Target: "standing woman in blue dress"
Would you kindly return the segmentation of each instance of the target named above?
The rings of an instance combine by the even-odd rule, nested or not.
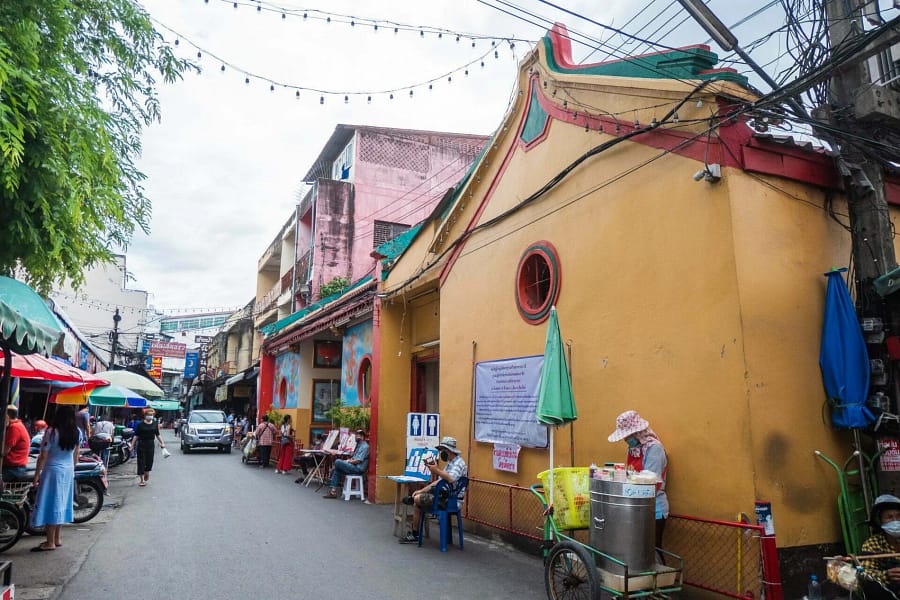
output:
[[[46,541],[31,549],[32,552],[51,551],[61,544],[61,524],[73,522],[74,475],[79,453],[79,433],[73,406],[58,405],[42,441],[33,484],[37,487],[36,506],[32,516],[32,526],[37,527],[46,526]]]

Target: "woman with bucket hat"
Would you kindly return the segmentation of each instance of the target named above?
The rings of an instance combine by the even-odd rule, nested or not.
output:
[[[871,510],[871,525],[876,532],[862,544],[859,561],[864,570],[860,579],[867,599],[878,598],[896,598],[896,594],[900,594],[900,498],[892,495],[881,495],[876,498]],[[875,555],[899,555],[894,557],[884,556],[877,558],[863,558],[864,554]]]
[[[609,442],[625,441],[628,445],[626,468],[630,471],[638,472],[646,470],[655,473],[657,477],[655,509],[656,528],[655,543],[657,548],[661,547],[664,528],[669,512],[669,504],[665,490],[667,471],[667,456],[663,445],[655,432],[651,429],[648,421],[644,419],[634,409],[621,413],[616,420],[616,428],[608,437]]]

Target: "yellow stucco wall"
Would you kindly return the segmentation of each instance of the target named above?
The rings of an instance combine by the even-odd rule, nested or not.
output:
[[[527,324],[516,311],[514,285],[517,264],[528,245],[544,239],[555,245],[561,261],[562,283],[557,305],[563,339],[572,346],[572,378],[580,417],[573,427],[576,465],[624,459],[626,445],[606,442],[618,413],[635,408],[648,419],[667,447],[670,467],[668,487],[673,513],[732,520],[741,512],[752,515],[755,499],[772,501],[779,547],[839,541],[836,475],[812,453],[816,448],[842,463],[851,450],[847,436],[830,428],[818,365],[826,270],[849,263],[850,236],[823,211],[824,193],[811,186],[726,168],[720,183],[696,182],[691,177],[703,163],[671,154],[628,141],[587,161],[547,195],[497,225],[471,235],[440,288],[440,433],[457,437],[474,478],[528,486],[549,463],[546,449],[522,449],[518,475],[493,470],[490,445],[472,440],[472,362],[541,354],[547,327]],[[410,336],[417,324],[395,295],[382,311],[379,475],[402,468],[402,422],[410,403]],[[445,223],[423,231],[390,273],[382,289],[395,290],[437,257],[471,220],[513,143],[524,106],[521,95]],[[517,147],[478,223],[484,222],[520,202],[584,152],[611,137],[554,120],[547,139],[528,151]],[[588,89],[584,78],[577,96],[589,106],[606,106],[607,89]],[[559,432],[556,465],[569,466],[569,427]],[[434,269],[404,289],[408,297],[431,286],[440,269]],[[833,200],[836,212],[847,215],[846,202],[839,196]],[[652,92],[631,100],[647,107]],[[519,87],[525,88],[526,59]],[[618,109],[627,98],[615,97]]]

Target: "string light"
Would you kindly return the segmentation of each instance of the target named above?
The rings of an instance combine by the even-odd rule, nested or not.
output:
[[[308,91],[320,94],[320,104],[324,104],[325,95],[351,96],[356,95],[370,97],[377,94],[387,94],[393,99],[394,93],[403,91],[412,92],[415,88],[427,86],[432,91],[434,82],[446,77],[447,83],[452,83],[453,74],[461,72],[468,75],[469,67],[477,63],[484,67],[484,58],[491,50],[489,49],[482,55],[468,62],[441,75],[422,81],[401,86],[391,89],[369,90],[331,90],[279,81],[269,77],[251,72],[223,59],[207,49],[201,47],[190,39],[172,28],[151,16],[152,21],[162,29],[172,34],[176,40],[183,40],[189,45],[196,49],[198,58],[205,54],[221,63],[220,69],[223,73],[227,65],[231,70],[244,75],[244,83],[249,85],[251,79],[256,79],[269,84],[270,91],[274,92],[276,86],[295,91],[295,97],[299,98],[299,91]]]

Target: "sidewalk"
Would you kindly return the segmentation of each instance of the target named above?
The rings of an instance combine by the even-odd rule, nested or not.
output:
[[[77,573],[84,563],[91,549],[102,534],[107,523],[116,516],[116,512],[124,503],[130,489],[136,485],[135,462],[130,462],[113,470],[109,478],[109,489],[100,513],[92,520],[82,524],[66,525],[62,532],[63,547],[52,552],[33,553],[29,550],[45,539],[24,534],[15,546],[2,555],[0,560],[12,561],[12,580],[15,585],[15,600],[51,600],[69,579]],[[118,557],[108,557],[111,562],[118,561]]]

